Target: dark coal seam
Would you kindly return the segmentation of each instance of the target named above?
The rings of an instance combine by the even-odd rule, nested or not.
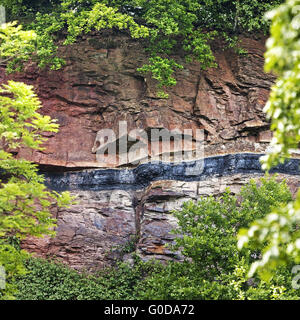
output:
[[[209,157],[204,159],[204,164],[202,173],[192,176],[187,174],[187,170],[192,169],[201,163],[201,160],[189,162],[182,162],[178,164],[160,162],[143,164],[133,169],[100,169],[70,172],[46,172],[40,171],[46,178],[45,185],[50,188],[57,191],[70,190],[88,190],[92,191],[109,190],[139,190],[145,188],[152,182],[160,180],[171,180],[184,181],[188,182],[205,180],[210,177],[217,177],[228,176],[236,174],[264,174],[259,159],[263,154],[243,153],[238,154],[232,154]],[[291,159],[273,168],[269,173],[279,173],[291,175],[300,175],[300,159]]]

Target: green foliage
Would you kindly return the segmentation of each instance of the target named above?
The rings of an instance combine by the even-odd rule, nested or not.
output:
[[[3,84],[0,88],[0,101],[1,105],[0,114],[1,119],[0,126],[0,137],[2,138],[1,145],[4,152],[9,148],[14,149],[23,145],[24,146],[34,149],[41,149],[40,145],[47,140],[42,136],[42,132],[58,132],[58,125],[48,116],[43,116],[36,111],[41,107],[40,101],[34,93],[32,87],[20,82],[9,81],[7,85]]]
[[[263,18],[265,13],[270,10],[279,5],[284,1],[280,0],[262,1],[259,0],[244,0],[239,1],[235,1],[236,9],[235,28],[239,28],[242,30],[246,30],[250,32],[257,30],[261,30],[266,34],[269,30],[269,24],[268,20]]]
[[[19,19],[23,17],[29,17],[33,18],[35,13],[40,12],[45,12],[51,10],[53,10],[54,6],[60,3],[60,1],[58,0],[1,0],[0,3],[2,5],[6,8],[8,9],[8,18],[11,19]]]
[[[300,262],[299,254],[300,248],[300,232],[298,227],[299,223],[299,205],[297,208],[297,202],[291,202],[287,205],[283,206],[278,206],[278,208],[274,208],[273,212],[267,215],[267,216],[252,223],[250,229],[241,229],[239,233],[239,248],[245,247],[250,242],[257,247],[261,246],[261,243],[268,243],[262,250],[262,259],[253,263],[251,268],[249,271],[249,276],[251,276],[258,270],[261,277],[266,280],[271,278],[276,268],[280,265],[284,265],[291,260],[297,263]]]
[[[194,59],[199,61],[203,69],[216,66],[210,43],[214,38],[219,37],[224,38],[229,47],[234,47],[240,53],[246,53],[243,49],[235,45],[238,43],[237,36],[239,32],[267,31],[268,21],[262,18],[265,12],[281,3],[281,0],[258,1],[246,0],[220,0],[216,1],[206,0],[115,0],[111,1],[103,0],[44,0],[42,5],[37,1],[18,0],[12,1],[0,0],[0,4],[6,7],[10,16],[16,18],[28,16],[32,21],[31,25],[26,22],[27,28],[35,30],[37,35],[35,55],[40,67],[50,66],[54,71],[64,66],[64,60],[57,56],[58,43],[60,39],[65,45],[74,43],[81,34],[108,29],[115,29],[127,31],[135,39],[141,39],[150,55],[148,64],[143,65],[139,70],[145,73],[149,72],[158,82],[158,97],[167,98],[166,87],[176,84],[174,73],[176,68],[182,68],[182,65],[174,61],[170,56],[175,49],[183,54],[188,62]],[[31,55],[24,55],[21,60],[26,61]]]
[[[268,117],[272,119],[272,124],[271,129],[275,132],[271,144],[273,148],[272,153],[266,156],[264,160],[265,164],[265,169],[270,169],[272,165],[277,164],[279,160],[283,161],[290,153],[290,149],[296,149],[300,141],[300,114],[299,110],[300,96],[300,82],[299,78],[300,70],[299,40],[300,30],[300,1],[289,1],[275,10],[268,13],[268,17],[272,19],[271,36],[267,42],[267,50],[265,54],[266,61],[265,65],[266,71],[273,71],[278,77],[276,83],[273,87],[271,93],[270,98],[265,108]]]
[[[18,248],[11,244],[11,238],[8,238],[6,241],[0,240],[1,249],[0,250],[0,266],[4,267],[6,281],[4,289],[0,290],[0,300],[14,300],[17,292],[17,287],[15,281],[14,281],[16,276],[25,275],[26,271],[24,264],[29,255],[25,251]]]
[[[289,0],[278,8],[268,13],[268,18],[272,20],[271,35],[267,42],[266,62],[265,67],[267,71],[273,71],[278,77],[276,83],[273,87],[265,111],[272,121],[271,128],[274,133],[271,143],[272,151],[262,158],[263,168],[269,170],[272,166],[284,161],[289,156],[292,149],[298,148],[300,140],[300,82],[299,78],[300,72],[300,45],[299,41],[300,29],[300,0]],[[264,248],[262,259],[254,264],[251,269],[250,275],[258,270],[265,279],[269,278],[276,267],[292,259],[297,263],[300,261],[300,241],[299,237],[300,209],[300,190],[294,202],[279,207],[263,219],[254,222],[248,230],[241,230],[239,237],[239,247],[241,248],[250,241],[255,241],[258,245],[263,242],[268,241],[268,246]]]
[[[237,197],[230,195],[229,189],[218,200],[213,197],[203,198],[196,204],[191,201],[184,205],[182,211],[175,213],[179,223],[179,228],[176,232],[183,235],[177,239],[177,249],[183,247],[183,254],[188,257],[193,259],[202,269],[211,269],[211,278],[225,270],[230,272],[240,259],[240,254],[236,246],[236,235],[238,228],[245,227],[251,222],[257,218],[261,218],[271,211],[271,209],[282,203],[286,203],[291,199],[291,195],[285,183],[277,183],[274,178],[266,179],[262,178],[261,181],[262,186],[258,188],[255,181],[251,181],[246,187],[243,187],[240,194],[241,199],[239,206],[237,203]]]
[[[268,21],[263,18],[265,12],[277,6],[283,2],[282,0],[269,0],[265,1],[253,0],[219,0],[215,1],[211,0],[204,0],[197,2],[201,4],[201,9],[197,12],[198,18],[198,24],[202,27],[206,27],[223,32],[224,31],[228,34],[233,34],[241,32],[258,32],[256,31],[267,33],[269,25]]]
[[[175,68],[180,69],[184,68],[183,67],[182,65],[178,64],[172,59],[162,58],[158,56],[156,56],[149,59],[150,64],[147,64],[143,66],[144,67],[138,69],[139,72],[146,74],[149,72],[153,75],[151,76],[158,81],[158,86],[160,89],[165,86],[172,86],[176,85],[176,81],[174,77],[172,77]],[[163,93],[159,93],[160,97],[161,97]],[[168,98],[167,94],[165,97]]]
[[[24,31],[21,26],[16,26],[16,22],[11,23],[3,24],[0,27],[0,65],[5,65],[8,72],[16,71],[20,71],[22,64],[24,60],[28,60],[35,51],[35,46],[36,36],[35,32],[31,31]]]
[[[44,177],[38,174],[37,166],[23,159],[15,159],[12,154],[21,147],[26,147],[32,149],[42,150],[41,144],[46,140],[43,136],[43,132],[56,132],[59,126],[48,116],[43,116],[37,112],[41,105],[31,86],[9,80],[8,84],[0,87],[0,171],[1,176],[0,185],[0,264],[6,269],[8,285],[5,290],[0,290],[0,299],[12,299],[15,288],[13,284],[16,275],[23,274],[25,270],[23,264],[24,260],[28,257],[27,253],[14,244],[29,235],[33,236],[54,235],[55,220],[51,216],[49,209],[51,205],[67,206],[73,201],[69,193],[59,193],[48,191],[44,185]]]
[[[195,263],[186,261],[182,263],[171,262],[163,269],[159,272],[148,274],[144,281],[140,283],[137,289],[139,293],[139,299],[148,300],[243,300],[299,300],[299,293],[291,288],[292,277],[291,272],[286,269],[280,269],[270,283],[254,278],[248,279],[248,267],[243,258],[237,264],[232,273],[223,273],[212,281],[206,278],[206,272],[203,272]]]
[[[135,22],[133,18],[129,15],[120,13],[116,8],[110,7],[102,3],[96,2],[92,7],[72,10],[73,1],[63,1],[58,11],[42,14],[37,12],[35,21],[28,27],[35,30],[38,36],[37,47],[36,52],[40,67],[44,67],[48,65],[55,70],[60,69],[65,61],[57,56],[57,43],[61,36],[61,32],[66,29],[67,35],[62,44],[69,45],[73,43],[77,40],[78,36],[93,30],[99,31],[105,29],[111,29],[115,28],[121,30],[128,29],[132,38],[144,38],[148,36],[149,32],[148,28]]]
[[[248,272],[251,264],[259,256],[261,251],[266,244],[264,243],[257,247],[250,243],[248,248],[238,251],[236,233],[240,227],[246,227],[255,219],[265,217],[275,207],[291,200],[291,195],[285,182],[277,183],[274,177],[261,179],[259,187],[253,180],[244,187],[238,197],[231,195],[228,190],[220,197],[216,199],[212,197],[202,198],[196,203],[190,202],[186,203],[181,211],[175,213],[179,227],[174,231],[177,235],[175,249],[181,248],[186,259],[184,263],[172,262],[162,272],[150,275],[141,285],[145,290],[141,297],[147,299],[254,299],[299,299],[299,293],[291,288],[292,280],[291,265],[277,269],[270,283],[255,277],[248,279]]]
[[[139,282],[144,278],[146,274],[159,270],[160,266],[150,263],[143,263],[137,257],[132,267],[125,263],[118,263],[116,267],[112,268],[106,268],[93,275],[78,272],[67,267],[60,263],[56,263],[40,259],[33,258],[27,261],[26,266],[29,272],[18,279],[17,284],[19,291],[17,298],[23,300],[125,300],[138,299],[140,292],[136,289]]]
[[[115,8],[109,7],[104,4],[100,3],[96,3],[90,11],[86,11],[84,10],[75,15],[72,11],[65,12],[62,16],[65,20],[68,26],[68,36],[64,44],[69,44],[75,42],[78,36],[84,33],[89,33],[93,29],[98,31],[104,29],[109,29],[116,28],[120,30],[129,29],[130,33],[133,38],[143,38],[149,36],[149,30],[145,27],[136,23],[133,18],[128,15],[117,12],[119,11]]]

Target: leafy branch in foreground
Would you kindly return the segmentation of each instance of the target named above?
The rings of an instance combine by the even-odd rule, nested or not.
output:
[[[32,56],[36,49],[36,45],[35,45],[37,37],[36,33],[32,30],[26,31],[22,29],[22,26],[17,26],[17,22],[8,23],[0,25],[0,66],[6,66],[7,72],[20,71],[22,66],[23,62],[29,60]]]
[[[10,81],[0,87],[0,173],[0,263],[5,269],[7,277],[7,284],[5,289],[0,291],[0,299],[12,299],[15,292],[14,280],[16,276],[22,274],[26,271],[23,264],[24,260],[28,257],[27,253],[19,248],[18,244],[29,235],[39,237],[46,235],[54,235],[55,220],[52,216],[50,210],[52,206],[64,207],[70,205],[74,199],[66,192],[60,194],[47,190],[44,184],[44,178],[38,172],[37,166],[23,159],[17,159],[12,155],[21,147],[26,147],[35,150],[42,150],[42,143],[46,140],[43,136],[43,132],[57,132],[59,126],[48,116],[43,116],[37,112],[41,105],[31,86],[18,82]]]
[[[272,89],[269,100],[265,108],[265,112],[272,121],[271,128],[274,132],[274,136],[271,142],[272,151],[262,158],[263,168],[269,170],[272,166],[285,161],[293,150],[299,148],[300,136],[300,42],[300,0],[287,0],[285,4],[268,13],[268,18],[272,19],[271,36],[267,42],[266,62],[265,67],[267,71],[273,71],[278,77],[276,82]],[[255,241],[258,245],[265,241],[269,244],[264,249],[261,261],[255,262],[250,271],[250,276],[259,271],[262,276],[269,280],[278,265],[287,263],[288,259],[293,259],[295,263],[300,263],[300,234],[299,230],[300,218],[300,189],[294,201],[284,206],[276,208],[266,217],[253,223],[251,227],[240,231],[239,238],[239,248],[244,247],[250,241]]]

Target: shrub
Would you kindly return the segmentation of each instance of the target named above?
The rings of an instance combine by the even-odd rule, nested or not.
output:
[[[183,264],[176,262],[170,263],[161,273],[152,275],[145,279],[142,285],[146,289],[141,298],[150,299],[294,299],[299,299],[299,292],[291,288],[292,278],[291,271],[292,265],[278,269],[269,283],[256,278],[248,279],[248,273],[251,263],[260,256],[260,251],[263,247],[253,250],[250,243],[248,248],[241,251],[237,250],[237,232],[240,227],[246,227],[255,219],[264,217],[275,207],[291,200],[291,194],[285,182],[278,183],[274,177],[270,178],[262,178],[259,186],[253,180],[243,188],[238,196],[231,195],[229,190],[217,198],[212,197],[202,198],[196,203],[191,201],[184,204],[183,209],[174,213],[178,220],[178,228],[174,231],[178,235],[174,249],[181,248],[186,260]]]
[[[137,285],[146,275],[162,267],[156,264],[148,263],[143,263],[139,258],[135,258],[134,266],[131,266],[127,263],[119,262],[114,268],[106,268],[93,275],[84,272],[80,273],[61,263],[46,260],[39,258],[30,258],[27,262],[27,274],[18,278],[17,285],[19,292],[17,298],[21,300],[123,300],[138,299]]]

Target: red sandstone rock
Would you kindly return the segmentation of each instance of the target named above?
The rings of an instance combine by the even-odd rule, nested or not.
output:
[[[98,129],[111,128],[118,134],[118,121],[127,121],[129,131],[136,128],[148,130],[155,128],[177,129],[182,130],[186,128],[205,130],[207,147],[206,155],[223,153],[224,148],[230,152],[231,141],[239,141],[234,148],[234,152],[264,150],[265,146],[268,126],[262,111],[268,96],[273,77],[263,72],[264,39],[258,40],[242,38],[243,45],[248,52],[247,56],[239,56],[229,50],[225,51],[216,47],[215,54],[218,67],[203,72],[198,63],[184,64],[184,69],[177,72],[177,85],[169,90],[170,98],[166,100],[156,98],[155,82],[149,77],[144,78],[135,70],[148,60],[140,44],[124,35],[120,34],[111,38],[105,35],[88,38],[71,46],[61,48],[61,54],[66,57],[67,65],[61,71],[39,71],[32,65],[28,65],[24,73],[12,76],[17,80],[23,81],[34,86],[43,103],[42,112],[59,120],[60,132],[50,137],[43,152],[29,152],[21,149],[18,155],[41,164],[65,167],[111,167],[119,165],[108,159],[102,163],[96,162],[96,155],[92,151]],[[3,69],[0,73],[0,82],[7,81]]]

